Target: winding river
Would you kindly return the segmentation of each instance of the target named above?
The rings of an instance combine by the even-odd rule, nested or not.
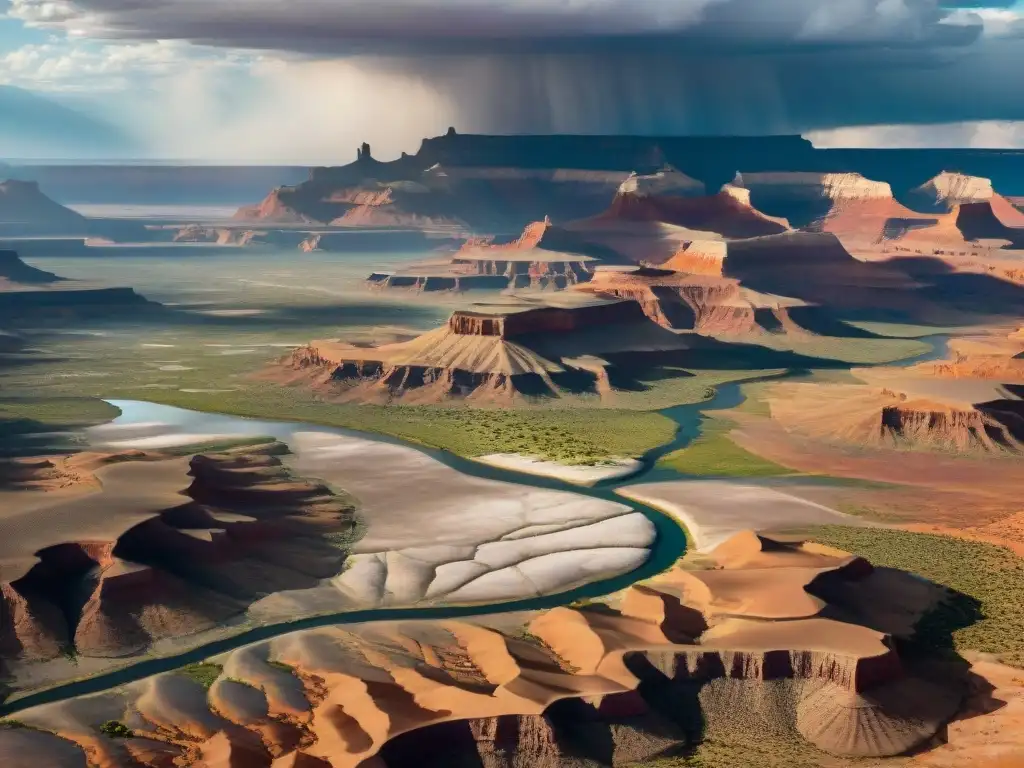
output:
[[[536,611],[613,593],[660,572],[671,566],[686,550],[686,533],[674,519],[643,503],[631,500],[626,503],[649,518],[658,534],[646,564],[631,572],[594,582],[561,593],[487,605],[455,605],[400,608],[378,608],[317,615],[288,622],[261,625],[228,637],[208,642],[184,652],[132,662],[127,666],[34,692],[0,704],[0,718],[29,708],[100,692],[185,666],[256,642],[268,640],[295,631],[340,624],[396,620],[448,619],[518,611]],[[644,469],[639,474],[585,488],[559,480],[491,466],[388,436],[298,422],[263,420],[192,411],[141,401],[109,400],[121,413],[114,424],[140,424],[158,422],[171,425],[185,433],[268,436],[286,441],[295,432],[313,432],[360,438],[411,447],[464,474],[487,479],[552,490],[571,492],[621,504],[626,500],[615,493],[616,488],[639,480],[666,479],[654,466],[659,457],[685,446],[698,436],[703,412],[733,408],[743,403],[742,383],[720,385],[712,399],[699,403],[672,407],[661,412],[679,425],[674,440],[644,455]],[[899,363],[904,366],[945,356],[947,336],[931,336],[920,339],[933,345],[927,353]],[[794,370],[775,378],[800,378],[809,372]]]

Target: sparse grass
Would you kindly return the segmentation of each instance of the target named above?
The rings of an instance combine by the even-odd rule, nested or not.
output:
[[[687,447],[668,454],[659,460],[659,466],[672,469],[684,474],[699,476],[749,477],[769,477],[793,474],[793,470],[765,459],[747,451],[734,443],[728,436],[731,426],[728,422],[704,417],[702,421],[701,434]]]
[[[295,668],[285,663],[274,660],[268,660],[268,665],[278,670],[286,673],[292,675],[296,674]]]
[[[524,626],[517,635],[518,638],[530,644],[540,648],[565,672],[572,674],[577,674],[581,671],[580,668],[570,662],[563,657],[542,639],[531,632]]]
[[[265,436],[259,436],[251,437],[242,437],[177,446],[161,449],[161,453],[184,456],[202,453],[219,453],[232,451],[243,448],[250,448],[260,446],[268,446],[276,442],[276,438]],[[282,445],[282,452],[287,452],[287,446]]]
[[[947,640],[952,634],[952,648],[957,651],[969,650],[996,654],[1006,663],[1024,668],[1024,560],[1009,550],[995,545],[933,534],[914,533],[891,529],[836,526],[814,527],[806,531],[814,540],[863,556],[876,565],[901,569],[918,575],[954,591],[945,604],[927,614],[918,625],[917,642],[926,648],[941,650],[949,645]]]
[[[902,519],[899,515],[885,512],[880,510],[876,507],[870,505],[854,504],[840,502],[835,505],[835,509],[839,512],[873,522],[884,523],[897,523]]]
[[[221,665],[209,662],[202,662],[183,667],[178,672],[203,686],[208,690],[224,671]]]

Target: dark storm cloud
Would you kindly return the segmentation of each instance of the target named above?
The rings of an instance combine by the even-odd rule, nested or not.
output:
[[[632,46],[646,40],[658,47],[712,41],[719,46],[837,44],[877,44],[904,45],[968,43],[979,34],[978,24],[945,24],[948,14],[936,0],[180,0],[178,0],[11,0],[13,14],[30,22],[84,31],[93,35],[139,39],[185,39],[210,45],[342,54],[350,52],[394,53],[432,51],[536,51],[563,52],[568,48],[621,41]]]
[[[214,47],[263,49],[319,57],[357,56],[362,65],[420,81],[453,104],[459,130],[516,132],[751,133],[800,131],[862,124],[1024,119],[1024,52],[1020,39],[985,36],[980,5],[959,0],[611,0],[119,0],[12,0],[13,13],[28,21],[96,37],[131,39],[179,39]]]

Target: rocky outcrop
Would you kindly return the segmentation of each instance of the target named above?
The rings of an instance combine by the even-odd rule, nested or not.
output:
[[[879,448],[918,449],[964,454],[1014,455],[1024,453],[1022,417],[1018,401],[1004,400],[972,405],[968,402],[918,397],[886,387],[854,385],[781,384],[773,388],[769,401],[772,418],[789,431],[836,444],[869,446]]]
[[[724,191],[712,196],[685,196],[676,194],[671,190],[663,194],[649,193],[618,193],[608,210],[594,220],[599,225],[602,221],[653,222],[672,225],[701,232],[716,233],[727,238],[745,238],[779,233],[788,230],[788,225],[785,221],[768,216],[755,209],[739,195]],[[588,229],[587,222],[580,222],[576,225],[584,234]]]
[[[1024,410],[1010,400],[976,406],[952,406],[939,403],[908,401],[903,398],[900,403],[886,406],[881,409],[879,431],[881,441],[907,442],[914,445],[927,446],[959,453],[980,449],[992,453],[1010,452],[1024,454]]]
[[[725,263],[728,253],[728,245],[725,241],[703,240],[697,240],[684,243],[674,256],[662,265],[661,268],[677,272],[724,277],[725,273]]]
[[[50,660],[60,655],[68,639],[67,625],[59,607],[43,597],[22,586],[21,591],[8,583],[1,583],[0,588],[0,658],[18,658],[29,661]]]
[[[558,334],[611,325],[643,322],[645,318],[639,306],[630,300],[609,303],[568,308],[554,307],[545,307],[502,315],[457,311],[449,319],[448,324],[453,333],[472,336],[494,336],[510,339],[536,334]]]
[[[347,544],[355,538],[355,502],[321,483],[294,477],[282,464],[272,445],[221,454],[196,455],[190,462],[192,483],[184,490],[180,504],[165,510],[154,509],[151,517],[127,529],[117,539],[59,543],[37,552],[38,563],[10,584],[3,584],[3,602],[0,606],[0,656],[10,659],[52,658],[69,649],[82,656],[116,657],[140,653],[157,640],[205,631],[242,614],[253,602],[272,592],[312,587],[343,570]]]
[[[993,201],[959,204],[951,214],[955,219],[957,229],[962,233],[963,238],[969,241],[990,240],[1005,241],[1015,248],[1024,247],[1024,215],[1011,217],[1014,226],[1008,226],[1004,218],[998,215]]]
[[[753,200],[802,200],[813,201],[823,198],[833,201],[850,200],[892,199],[893,193],[889,184],[865,178],[857,173],[774,172],[770,173],[738,173],[730,186],[748,190]]]
[[[232,218],[245,221],[258,221],[281,224],[304,224],[323,223],[330,220],[335,210],[326,210],[315,194],[304,194],[301,186],[291,187],[276,187],[257,205],[241,207]]]
[[[705,188],[704,184],[687,176],[671,166],[667,166],[652,174],[640,175],[634,172],[617,190],[617,196],[629,195],[638,197],[659,196],[669,195],[679,197],[693,196],[698,197],[705,195]]]
[[[491,236],[468,238],[449,260],[428,262],[392,273],[370,275],[368,282],[371,287],[379,289],[404,289],[417,292],[514,289],[561,290],[590,280],[597,264],[622,262],[616,253],[585,241],[579,235],[552,224],[550,216],[541,221],[532,222],[514,239]]]
[[[29,266],[23,261],[15,251],[7,250],[0,250],[0,283],[5,282],[26,285],[44,285],[59,282],[64,279],[52,273]]]
[[[894,233],[917,226],[932,226],[937,220],[914,212],[897,202],[888,183],[868,179],[856,173],[755,173],[737,174],[733,187],[746,189],[755,206],[786,218],[793,224],[806,230],[831,233],[856,246],[873,246],[893,237]]]
[[[56,290],[21,290],[1,292],[0,317],[26,319],[50,322],[115,315],[127,310],[156,309],[160,306],[150,302],[130,288],[86,288],[78,289],[69,287]]]
[[[265,231],[238,228],[234,227],[228,228],[207,227],[199,225],[187,225],[177,230],[172,238],[173,242],[194,243],[208,243],[225,246],[245,246],[261,244],[275,244],[290,240],[282,233],[272,233]]]
[[[47,197],[41,190],[37,182],[31,181],[7,180],[0,182],[0,233],[8,235],[25,236],[55,234],[86,234],[89,228],[87,220],[79,214]]]
[[[957,205],[990,201],[995,194],[991,180],[986,178],[971,176],[956,172],[944,171],[910,192],[910,197],[919,208],[928,211],[952,211]]]

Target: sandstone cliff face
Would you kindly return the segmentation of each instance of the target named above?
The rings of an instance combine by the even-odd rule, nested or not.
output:
[[[576,359],[622,350],[622,334],[638,338],[643,355],[656,356],[665,350],[678,350],[684,346],[678,338],[650,322],[643,309],[634,301],[607,301],[568,308],[545,307],[502,315],[455,311],[446,325],[409,341],[372,348],[322,342],[292,352],[267,374],[272,380],[311,386],[340,402],[427,403],[456,399],[471,404],[508,404],[528,398],[555,398],[570,394],[610,394],[609,377],[604,369]]]
[[[944,171],[914,190],[912,196],[924,205],[929,206],[926,210],[951,210],[955,206],[966,203],[984,202],[990,200],[995,193],[990,179],[966,175],[961,173]]]
[[[1024,453],[1024,432],[1019,408],[1002,408],[998,406],[958,408],[939,404],[931,405],[911,402],[885,406],[880,413],[880,434],[883,439],[893,439],[960,453],[980,449],[994,453],[1006,452]]]
[[[773,214],[786,217],[794,226],[811,230],[829,232],[867,244],[880,242],[885,234],[888,222],[893,219],[912,219],[918,215],[896,202],[889,184],[865,178],[858,173],[779,173],[738,174],[731,186],[747,189],[754,206]]]
[[[725,263],[728,253],[728,245],[725,241],[697,240],[684,243],[674,256],[662,265],[663,269],[692,274],[707,275],[721,277],[725,276]]]
[[[635,302],[650,319],[667,328],[696,330],[706,334],[742,335],[759,331],[754,307],[743,298],[738,281],[699,274],[681,274],[665,270],[641,269],[634,272],[599,272],[595,280],[581,289]]]
[[[747,189],[755,199],[759,196],[783,197],[812,200],[818,198],[826,198],[830,200],[848,200],[891,199],[893,195],[889,184],[868,179],[857,173],[772,172],[768,173],[738,173],[731,186]]]

